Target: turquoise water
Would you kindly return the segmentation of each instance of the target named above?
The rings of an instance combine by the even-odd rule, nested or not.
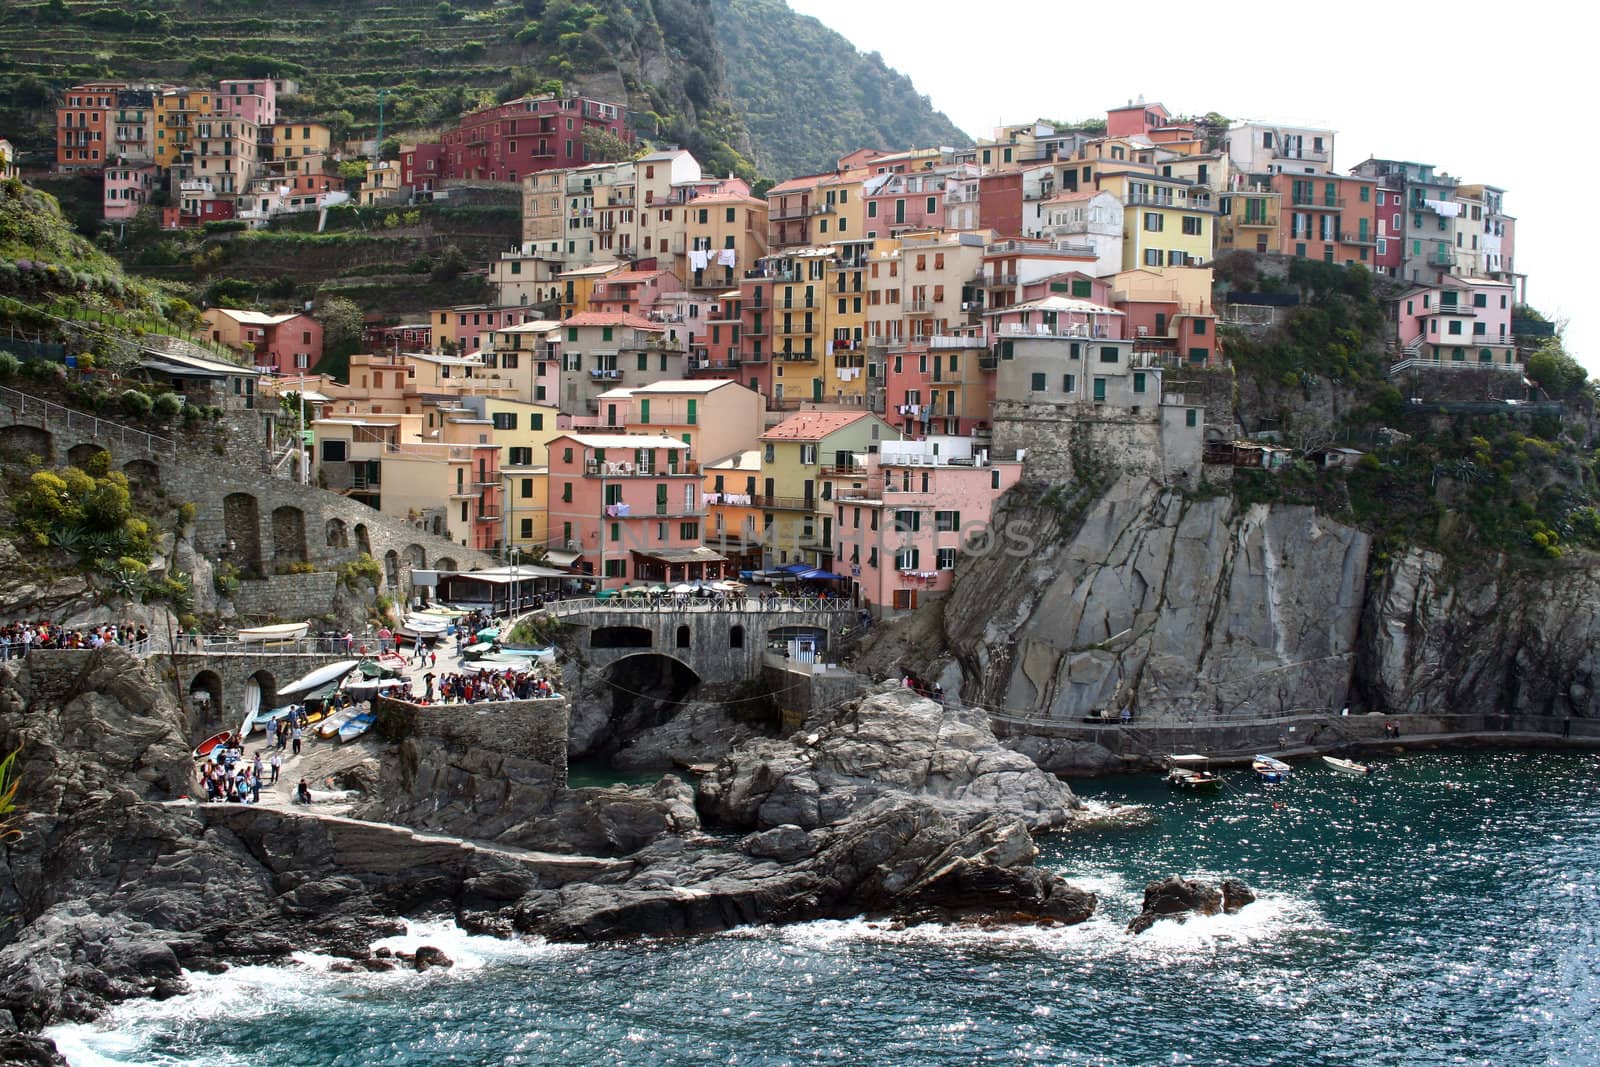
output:
[[[1049,840],[1043,860],[1103,896],[1100,915],[1079,927],[1050,930],[891,929],[854,920],[604,947],[491,942],[436,925],[413,928],[409,942],[439,944],[461,963],[453,972],[357,977],[327,974],[325,959],[195,978],[195,996],[122,1007],[105,1025],[54,1031],[71,1063],[398,1064],[1580,1064],[1600,1062],[1600,789],[1594,757],[1530,755],[1396,757],[1371,780],[1343,777],[1308,763],[1284,786],[1263,786],[1236,772],[1221,797],[1176,796],[1146,777],[1081,783],[1085,796],[1148,804],[1146,823]],[[1241,877],[1263,896],[1240,913],[1124,935],[1146,881],[1168,874]]]

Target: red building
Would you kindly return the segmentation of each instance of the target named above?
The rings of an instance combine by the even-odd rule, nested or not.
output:
[[[400,155],[402,187],[422,192],[432,192],[441,178],[443,170],[444,145],[436,143],[404,146]]]
[[[624,106],[580,97],[562,98],[546,95],[526,97],[464,115],[457,128],[444,136],[439,164],[440,179],[465,179],[516,182],[536,171],[580,166],[592,161],[582,139],[585,129],[600,129],[629,143],[633,140]],[[405,177],[405,163],[402,159],[402,181]],[[424,168],[428,157],[421,156]]]
[[[981,228],[995,230],[999,237],[1016,237],[1022,235],[1023,210],[1023,177],[1021,171],[1008,171],[981,175],[979,179],[979,224]]]
[[[112,113],[116,110],[118,92],[128,87],[124,82],[94,82],[75,86],[65,91],[61,104],[56,110],[57,168],[61,170],[100,169],[115,151],[109,133]]]

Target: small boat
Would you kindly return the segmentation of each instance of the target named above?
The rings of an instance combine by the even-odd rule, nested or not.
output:
[[[338,736],[343,726],[360,713],[360,705],[352,705],[346,708],[336,711],[329,715],[318,725],[317,730],[319,736],[325,739],[332,739]]]
[[[1289,764],[1274,757],[1258,754],[1253,758],[1251,766],[1256,775],[1264,781],[1273,783],[1283,781],[1293,772]]]
[[[278,624],[256,627],[242,628],[237,631],[238,640],[245,642],[285,642],[297,640],[306,636],[309,629],[309,622]]]
[[[1368,765],[1351,760],[1333,756],[1323,755],[1321,760],[1336,772],[1359,776],[1366,776],[1372,774],[1372,768]]]
[[[462,654],[469,658],[477,658],[493,651],[494,647],[493,643],[488,641],[482,641],[466,646],[462,650]]]
[[[1209,770],[1209,758],[1199,754],[1184,754],[1166,756],[1169,768],[1165,779],[1170,785],[1197,791],[1219,789],[1224,783],[1224,779]]]
[[[233,737],[233,733],[229,731],[224,731],[201,742],[193,751],[193,759],[200,760],[209,758],[215,750],[231,741]]]
[[[380,668],[393,674],[403,673],[407,667],[407,663],[404,657],[394,652],[385,652],[378,656],[377,663]]]
[[[525,648],[507,647],[502,645],[499,655],[507,657],[518,657],[530,660],[551,661],[555,659],[555,646],[550,646],[543,648]]]
[[[289,704],[267,711],[259,711],[254,715],[250,732],[260,728],[270,734],[278,720],[291,715],[302,707],[296,704]]]
[[[375,723],[376,715],[369,711],[365,711],[353,716],[339,728],[338,735],[341,743],[350,741],[360,737]]]
[[[311,692],[321,687],[337,681],[358,667],[359,660],[340,660],[312,671],[289,685],[281,687],[277,691],[279,696],[283,696]]]

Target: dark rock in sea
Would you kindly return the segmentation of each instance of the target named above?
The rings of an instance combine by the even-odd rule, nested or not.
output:
[[[420,946],[415,953],[413,960],[413,965],[418,972],[423,972],[435,967],[442,968],[453,968],[453,960],[441,950],[432,946]]]
[[[0,1067],[67,1067],[67,1061],[57,1052],[53,1043],[48,1039],[16,1033],[0,1034]]]
[[[370,972],[379,973],[393,971],[396,965],[389,959],[374,959],[359,960],[356,965],[361,969]]]
[[[1145,890],[1141,913],[1129,923],[1128,933],[1140,934],[1159,921],[1168,920],[1183,923],[1192,915],[1210,916],[1220,913],[1232,913],[1255,900],[1255,895],[1241,883],[1232,880],[1224,881],[1220,887],[1172,876],[1163,880],[1150,883]]]

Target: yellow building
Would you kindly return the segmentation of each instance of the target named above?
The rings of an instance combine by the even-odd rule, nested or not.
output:
[[[704,467],[704,488],[707,510],[704,544],[722,554],[735,564],[735,570],[758,570],[764,565],[761,556],[762,511],[756,501],[762,477],[761,449],[753,448]]]
[[[284,121],[267,128],[270,148],[269,160],[282,163],[281,172],[290,174],[320,172],[323,158],[330,154],[332,141],[330,128],[324,124],[312,122],[290,122]]]
[[[1281,252],[1280,227],[1282,193],[1264,185],[1252,185],[1218,196],[1219,212],[1217,250],[1242,250],[1263,254]]]
[[[401,185],[401,168],[397,161],[368,161],[367,172],[358,194],[359,203],[363,206],[372,206],[402,200],[405,195]]]
[[[525,557],[532,559],[541,550],[550,551],[548,532],[548,468],[544,466],[528,467],[503,467],[500,472],[503,479],[504,523],[503,542],[507,549],[516,549]]]
[[[500,449],[499,465],[503,468],[517,468],[548,465],[547,443],[561,432],[557,425],[559,409],[551,405],[532,404],[517,400],[495,397],[483,397],[482,402],[484,415],[492,427],[491,439]]]
[[[590,266],[562,272],[558,277],[560,292],[560,315],[563,320],[592,310],[591,303],[596,285],[608,277],[625,269],[625,264],[613,262]]]
[[[683,257],[672,256],[682,269],[675,271],[688,289],[713,294],[736,288],[744,270],[767,255],[768,203],[741,191],[725,191],[698,196],[682,206]]]
[[[1102,167],[1097,178],[1099,188],[1117,195],[1124,205],[1123,268],[1195,265],[1211,261],[1215,244],[1216,204],[1208,189],[1196,187],[1187,181],[1140,170],[1127,170]]]
[[[196,118],[211,115],[215,105],[214,95],[208,90],[177,88],[156,93],[153,100],[153,110],[155,117],[155,139],[154,160],[159,167],[168,168],[183,165],[186,161],[186,154],[193,151],[193,123]]]
[[[829,477],[841,468],[854,469],[856,453],[864,453],[884,440],[900,440],[900,432],[878,416],[867,412],[805,411],[792,416],[761,435],[761,491],[752,501],[761,509],[765,564],[771,566],[803,561],[827,570],[832,561],[833,507]]]

